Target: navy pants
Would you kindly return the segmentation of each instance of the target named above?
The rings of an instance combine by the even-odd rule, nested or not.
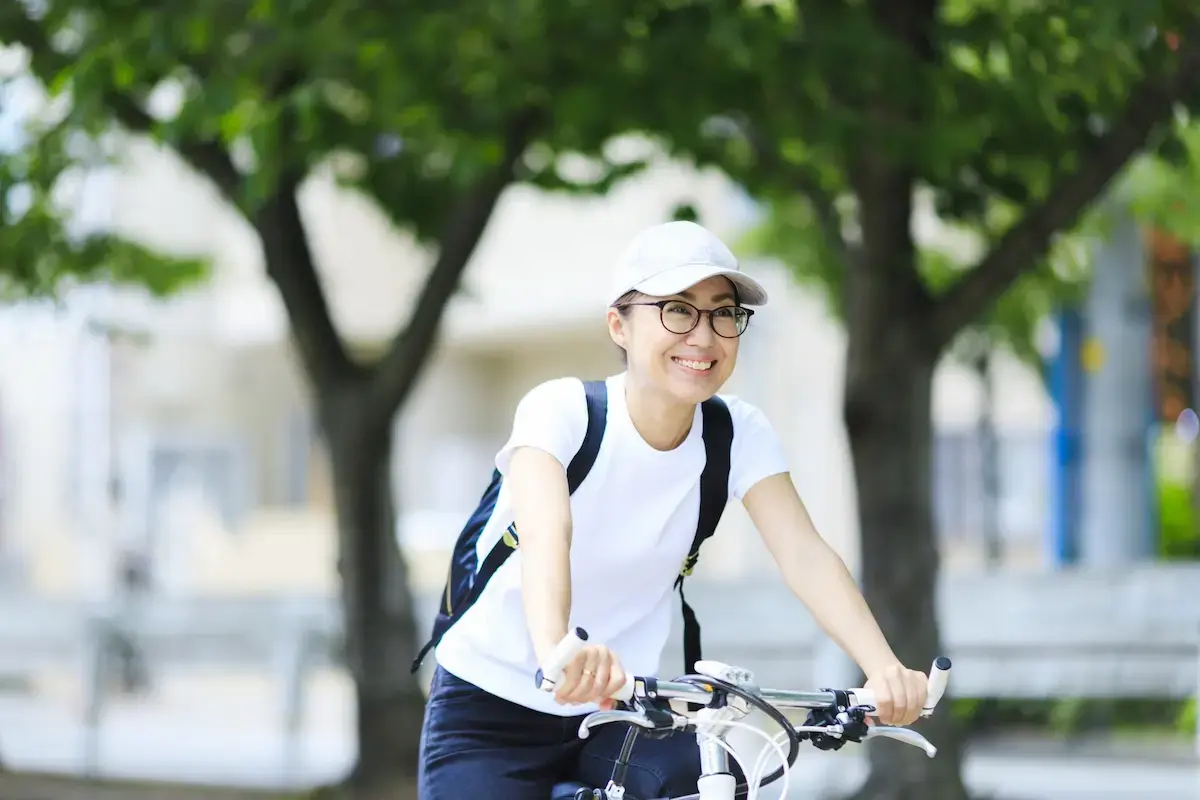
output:
[[[626,726],[613,723],[596,728],[586,740],[577,737],[581,716],[562,717],[541,713],[501,699],[438,667],[433,678],[421,737],[419,800],[547,800],[554,784],[573,779],[601,789],[607,784],[627,731]],[[662,739],[637,738],[625,783],[627,795],[644,800],[693,794],[701,771],[699,753],[694,735],[682,734]]]

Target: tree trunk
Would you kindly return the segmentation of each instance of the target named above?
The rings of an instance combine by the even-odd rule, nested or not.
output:
[[[349,782],[364,797],[384,790],[388,798],[416,797],[413,780],[417,771],[419,740],[424,710],[424,696],[409,667],[416,654],[416,630],[406,568],[397,543],[391,484],[392,421],[361,413],[356,401],[331,408],[325,429],[329,431],[339,538],[339,559],[345,619],[347,665],[355,682],[359,756]]]
[[[932,426],[931,397],[935,357],[915,354],[916,349],[892,349],[860,358],[851,367],[852,380],[847,385],[844,411],[855,470],[862,545],[862,586],[865,597],[899,658],[912,669],[927,669],[935,656],[942,654],[934,603],[939,562],[934,530],[931,489]],[[968,797],[961,778],[962,749],[947,703],[943,703],[936,715],[917,726],[940,750],[933,760],[916,749],[886,740],[868,745],[871,770],[866,784],[855,797],[874,800],[960,800]]]

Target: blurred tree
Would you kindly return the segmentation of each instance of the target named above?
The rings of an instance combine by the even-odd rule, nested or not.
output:
[[[108,160],[101,144],[54,120],[38,119],[18,120],[3,100],[11,85],[0,79],[0,118],[7,112],[14,140],[0,143],[0,301],[8,302],[33,298],[54,297],[75,284],[95,282],[140,285],[158,297],[196,283],[206,275],[206,261],[164,256],[105,231],[87,230],[73,217],[73,202],[89,168],[103,168]]]
[[[1193,119],[1181,118],[1175,121],[1174,149],[1139,160],[1131,171],[1128,190],[1134,212],[1141,219],[1180,245],[1190,248],[1193,254],[1200,250],[1200,126]],[[1170,558],[1200,559],[1200,439],[1193,439],[1189,444],[1193,458],[1190,486],[1185,490],[1160,475],[1159,510],[1161,555]],[[1186,499],[1189,494],[1191,507],[1187,515],[1180,514],[1180,499]]]
[[[241,213],[260,239],[267,273],[283,298],[296,350],[307,375],[332,461],[349,669],[356,683],[359,756],[349,784],[358,787],[386,787],[387,797],[403,796],[405,780],[415,774],[424,696],[408,669],[429,620],[415,627],[404,565],[396,545],[389,471],[394,416],[413,390],[436,337],[440,319],[504,189],[517,180],[561,191],[600,192],[644,166],[639,158],[609,159],[606,143],[614,133],[634,127],[639,107],[677,88],[644,82],[646,52],[661,34],[678,49],[687,43],[669,31],[686,9],[673,11],[643,0],[558,3],[425,2],[403,7],[340,0],[300,3],[236,0],[182,3],[81,0],[19,0],[0,5],[0,42],[24,46],[32,73],[58,103],[63,115],[55,131],[91,136],[147,136],[170,148]],[[373,359],[353,353],[335,328],[297,199],[298,188],[319,169],[373,200],[395,225],[429,248],[432,264],[411,312],[382,354]],[[564,150],[592,154],[587,171],[560,169]]]
[[[1095,221],[1085,229],[1063,237],[1056,249],[1034,269],[1022,275],[982,318],[971,323],[957,335],[946,354],[975,372],[982,392],[976,439],[980,448],[981,522],[986,566],[997,567],[1003,555],[999,515],[1000,487],[999,444],[994,422],[994,358],[997,351],[1008,351],[1045,379],[1048,373],[1039,340],[1042,328],[1061,306],[1081,302],[1090,278],[1087,237],[1103,233]],[[843,322],[846,272],[836,258],[825,249],[807,197],[784,197],[768,205],[762,223],[748,233],[742,244],[748,252],[780,258],[800,283],[817,291]],[[926,285],[944,287],[970,266],[987,241],[986,232],[968,229],[965,225],[943,225],[943,238],[958,244],[957,250],[947,246],[947,242],[918,244],[917,266]]]
[[[84,229],[73,219],[72,188],[77,188],[88,166],[99,167],[106,162],[101,145],[50,119],[19,119],[7,103],[15,76],[0,74],[0,119],[6,120],[12,140],[0,142],[0,304],[37,299],[55,299],[76,285],[98,282],[144,288],[158,298],[196,283],[208,273],[205,259],[167,257],[108,232]]]
[[[1095,220],[1089,224],[1060,236],[1053,251],[1017,279],[981,317],[965,326],[949,345],[947,355],[968,366],[980,358],[981,351],[1003,348],[1040,373],[1046,364],[1039,340],[1041,324],[1061,305],[1081,302],[1091,277],[1088,237],[1104,233]],[[776,199],[765,205],[763,221],[748,233],[740,244],[748,252],[776,257],[790,270],[800,284],[818,292],[839,318],[844,321],[847,271],[835,255],[827,251],[810,202],[804,195]],[[947,242],[916,244],[916,267],[924,284],[942,290],[971,268],[978,255],[988,244],[988,232],[953,223],[940,225],[946,238],[953,237],[957,249],[950,248]]]
[[[1132,165],[1123,187],[1139,220],[1165,231],[1181,242],[1194,248],[1200,248],[1200,123],[1194,118],[1182,115],[1173,120],[1170,145],[1138,159]]]
[[[1153,3],[1012,2],[1008,0],[830,0],[795,4],[784,0],[743,5],[739,17],[716,20],[689,65],[698,73],[719,57],[723,75],[707,84],[707,123],[698,129],[663,112],[652,127],[668,133],[673,151],[724,169],[753,194],[770,202],[782,228],[799,230],[811,244],[806,269],[820,271],[845,319],[848,340],[843,409],[856,473],[864,593],[903,662],[921,668],[942,650],[934,606],[938,559],[931,502],[931,391],[934,368],[943,353],[972,325],[1009,332],[1006,316],[1036,307],[1018,294],[996,306],[1024,275],[1050,280],[1063,241],[1133,157],[1149,146],[1179,152],[1171,122],[1187,103],[1200,101],[1200,22],[1195,5],[1181,0]],[[965,796],[960,767],[962,750],[949,715],[937,715],[924,726],[942,749],[935,760],[885,743],[870,749],[871,773],[859,796],[900,800],[951,800]],[[942,220],[978,232],[985,246],[979,257],[942,266],[921,251],[915,233],[922,193]],[[1040,285],[1034,277],[1017,291],[1028,294]]]

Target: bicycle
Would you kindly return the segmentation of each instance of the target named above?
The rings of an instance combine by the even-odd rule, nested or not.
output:
[[[629,676],[624,686],[611,698],[620,702],[618,709],[592,712],[581,723],[578,736],[585,739],[599,725],[620,722],[630,726],[608,784],[602,789],[569,782],[556,786],[549,800],[756,800],[761,788],[782,779],[786,798],[790,771],[805,740],[821,750],[837,750],[849,742],[860,743],[873,738],[889,738],[923,749],[931,759],[938,750],[918,732],[903,727],[868,725],[866,718],[876,710],[873,693],[863,688],[804,692],[759,688],[749,670],[705,659],[696,663],[696,672],[671,681]],[[662,737],[682,732],[696,732],[703,770],[695,793],[675,798],[636,798],[625,795],[624,783],[630,756],[639,736]],[[747,783],[739,785],[729,768],[730,757],[742,764],[724,737],[735,728],[753,732],[769,743],[751,770],[742,769]],[[564,668],[587,642],[587,632],[578,627],[559,643],[547,666],[537,671],[534,682],[544,691],[552,691]],[[929,675],[926,705],[920,716],[930,717],[947,688],[951,661],[941,656],[934,661]],[[763,712],[783,730],[774,736],[739,720],[754,708]],[[782,710],[808,710],[804,725],[793,726]],[[697,710],[694,718],[673,709],[670,701],[684,701]],[[772,752],[782,765],[764,778]]]

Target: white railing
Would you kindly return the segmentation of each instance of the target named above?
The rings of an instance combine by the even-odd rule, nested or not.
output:
[[[96,774],[101,730],[121,651],[131,644],[150,671],[215,666],[249,669],[274,675],[282,696],[280,726],[285,738],[284,779],[292,774],[304,716],[307,678],[315,670],[341,663],[341,619],[339,606],[325,597],[291,597],[235,598],[210,597],[176,598],[152,597],[141,603],[78,604],[21,598],[0,599],[0,674],[35,674],[49,670],[75,669],[79,681],[84,732],[82,761],[86,775]]]
[[[1121,575],[1005,575],[947,579],[940,591],[940,613],[946,652],[955,660],[951,694],[961,697],[1139,697],[1182,698],[1200,696],[1200,604],[1195,601],[1200,569],[1140,569]],[[340,663],[341,615],[334,600],[318,597],[198,598],[158,598],[136,607],[107,604],[85,606],[17,598],[0,602],[0,673],[29,673],[75,666],[83,689],[85,768],[94,772],[117,643],[132,641],[152,671],[208,664],[247,668],[274,675],[282,693],[280,728],[286,742],[282,768],[285,781],[292,774],[305,715],[307,680],[312,671]],[[688,594],[703,624],[706,654],[751,668],[762,685],[828,685],[852,680],[844,658],[816,628],[803,608],[780,584],[696,584]],[[672,674],[680,669],[678,632],[673,636],[661,671]],[[430,620],[438,597],[430,592],[416,598],[421,620]]]

